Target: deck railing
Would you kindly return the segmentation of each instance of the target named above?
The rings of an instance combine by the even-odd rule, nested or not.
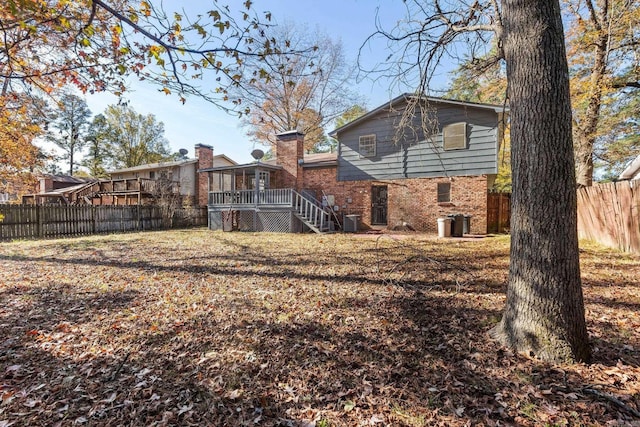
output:
[[[259,190],[256,194],[256,190],[247,190],[225,191],[209,192],[209,206],[223,205],[227,206],[232,205],[276,205],[291,206],[292,202],[292,189],[269,189],[267,190]]]
[[[260,206],[277,206],[290,209],[300,220],[313,230],[319,233],[327,231],[330,227],[329,222],[330,216],[316,200],[305,196],[291,189],[271,189],[267,190],[245,190],[209,192],[209,207],[245,209],[253,210]]]

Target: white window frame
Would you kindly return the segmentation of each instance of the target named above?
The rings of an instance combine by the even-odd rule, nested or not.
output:
[[[377,152],[377,143],[375,134],[370,134],[368,135],[363,135],[359,137],[359,148],[360,158],[375,157]]]
[[[443,132],[442,136],[443,140],[443,149],[446,151],[453,150],[466,149],[468,148],[467,127],[467,122],[455,122],[447,125],[443,127]]]

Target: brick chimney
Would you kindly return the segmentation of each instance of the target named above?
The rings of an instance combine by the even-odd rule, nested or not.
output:
[[[46,175],[39,178],[39,191],[40,193],[44,193],[49,191],[53,189],[53,180],[50,176]]]
[[[283,188],[293,188],[299,191],[302,187],[303,183],[303,171],[302,167],[304,152],[304,134],[296,130],[281,133],[276,135],[276,163],[283,167],[281,184]]]
[[[196,165],[196,171],[207,168],[213,167],[213,158],[214,154],[212,146],[203,144],[195,144],[195,156],[198,161]],[[198,173],[195,198],[196,201],[199,206],[204,207],[208,205],[208,177],[209,175],[206,171],[201,173]]]

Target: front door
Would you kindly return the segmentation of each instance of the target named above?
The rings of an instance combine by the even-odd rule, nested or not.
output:
[[[372,209],[371,216],[372,220],[371,225],[387,225],[387,198],[388,190],[386,185],[382,186],[372,186]]]

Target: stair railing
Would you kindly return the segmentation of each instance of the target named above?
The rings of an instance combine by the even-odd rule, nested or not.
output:
[[[293,206],[297,213],[306,221],[321,231],[329,230],[329,214],[325,211],[313,201],[292,189],[293,199]]]

